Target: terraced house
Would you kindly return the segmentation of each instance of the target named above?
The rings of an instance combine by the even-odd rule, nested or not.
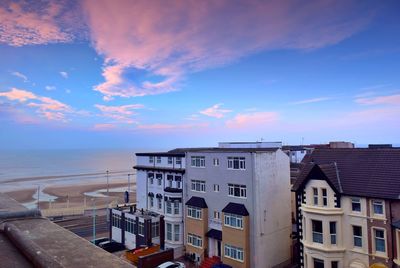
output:
[[[220,259],[223,263],[233,267],[272,267],[287,262],[290,258],[291,211],[290,206],[290,179],[289,158],[276,144],[250,143],[220,143],[219,147],[213,148],[196,148],[186,149],[186,164],[184,196],[186,209],[185,224],[186,253],[194,259],[203,262],[209,258]]]
[[[400,148],[376,148],[338,149],[317,149],[304,158],[304,167],[292,190],[296,192],[297,204],[297,216],[298,234],[300,242],[300,258],[302,267],[315,268],[335,268],[339,267],[362,268],[373,267],[378,268],[400,267]]]

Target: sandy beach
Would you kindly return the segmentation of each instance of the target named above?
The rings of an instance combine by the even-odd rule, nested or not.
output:
[[[127,183],[117,182],[115,183],[110,183],[108,197],[107,193],[102,191],[98,197],[87,196],[85,193],[97,193],[96,191],[107,189],[107,183],[85,184],[81,184],[57,186],[51,186],[43,189],[43,193],[57,197],[55,201],[51,202],[47,201],[40,201],[40,208],[45,209],[50,207],[53,208],[74,207],[91,206],[95,202],[96,206],[106,205],[112,203],[124,203],[124,193],[121,188],[127,188]],[[6,194],[21,203],[26,203],[36,201],[32,196],[36,193],[36,189],[25,189],[14,191],[6,192]],[[131,191],[130,198],[130,202],[135,202],[136,192]],[[131,183],[131,189],[135,189],[135,183]],[[112,189],[119,188],[117,191]]]

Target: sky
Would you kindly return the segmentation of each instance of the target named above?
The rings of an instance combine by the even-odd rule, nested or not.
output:
[[[218,141],[281,141],[285,144],[305,144],[344,140],[358,144],[381,143],[400,143],[400,1],[263,1],[222,0],[218,1],[116,1],[108,0],[56,1],[13,1],[1,0],[0,5],[0,148],[8,149],[107,148],[146,148],[151,149],[196,146],[216,146]]]

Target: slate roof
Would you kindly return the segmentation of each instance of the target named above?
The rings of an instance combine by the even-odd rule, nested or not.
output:
[[[248,216],[249,214],[249,213],[245,206],[242,204],[230,202],[223,210],[222,208],[222,212],[227,213],[229,213],[237,215]]]
[[[191,206],[201,208],[208,208],[208,207],[204,199],[204,198],[193,196],[184,204]]]
[[[315,172],[315,166],[323,171],[328,181],[335,187],[337,192],[347,195],[389,199],[400,199],[400,149],[396,148],[379,149],[361,148],[354,148],[352,149],[317,149],[304,157],[303,162],[304,166],[293,188],[294,191],[301,189],[305,184],[311,175],[311,171]]]

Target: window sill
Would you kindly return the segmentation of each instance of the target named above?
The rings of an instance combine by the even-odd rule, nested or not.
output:
[[[237,259],[224,255],[225,258],[236,261],[242,263],[244,263],[244,260]]]
[[[202,218],[196,218],[189,216],[187,216],[187,218],[196,220],[201,221],[202,221]]]
[[[195,248],[203,249],[203,247],[193,245],[188,243],[187,245],[191,246]]]
[[[244,230],[244,228],[231,226],[229,225],[225,225],[224,223],[224,226],[230,228],[238,230]]]
[[[228,193],[228,197],[238,198],[243,199],[247,199],[247,197],[245,197],[230,195]]]
[[[387,260],[388,259],[389,259],[386,253],[383,253],[375,252],[370,255],[374,258],[383,258]]]

